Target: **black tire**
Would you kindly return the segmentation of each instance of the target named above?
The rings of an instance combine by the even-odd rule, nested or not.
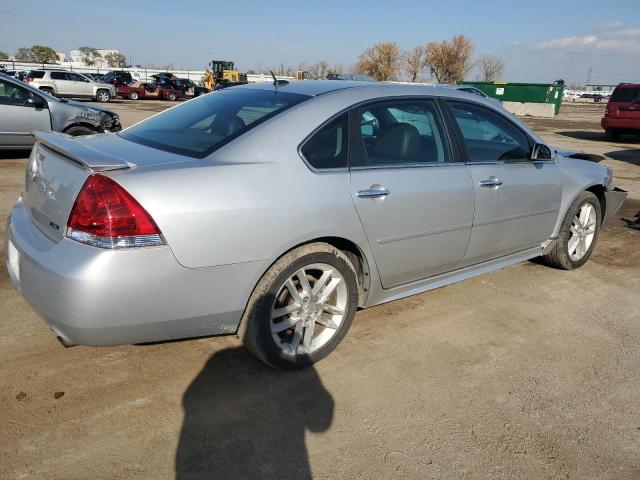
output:
[[[314,243],[299,247],[286,254],[274,263],[257,284],[251,296],[241,322],[238,333],[246,348],[268,365],[277,369],[292,370],[306,367],[322,359],[334,350],[349,330],[357,309],[358,286],[355,268],[346,255],[341,251],[325,243]],[[334,335],[320,348],[310,354],[287,354],[276,343],[271,332],[271,312],[279,292],[286,280],[300,269],[316,263],[328,264],[341,274],[347,287],[347,304],[343,319]]]
[[[73,126],[64,131],[64,133],[73,136],[78,136],[95,134],[96,132],[90,128],[85,126],[77,125],[78,126]]]
[[[612,128],[606,128],[605,131],[605,136],[608,141],[618,141],[620,138],[620,134],[619,130]]]
[[[176,94],[173,92],[169,92],[167,95],[167,99],[171,101],[175,101],[177,98]]]
[[[602,218],[602,210],[599,199],[591,192],[583,191],[576,199],[567,211],[560,227],[559,234],[551,251],[547,254],[541,257],[542,263],[555,268],[566,270],[570,270],[578,268],[585,264],[591,255],[594,249],[598,239]],[[578,260],[572,259],[569,253],[569,249],[568,242],[572,235],[571,228],[573,221],[581,206],[588,202],[594,206],[596,213],[596,221],[594,237],[589,247],[584,255]]]
[[[45,87],[41,87],[40,90],[49,94],[53,96],[55,96],[55,93],[53,89],[51,88]]]
[[[129,99],[134,101],[139,99],[139,94],[135,91],[131,91],[128,95],[128,97]]]
[[[96,92],[96,100],[101,103],[106,103],[110,102],[111,99],[109,91],[104,89],[101,89]]]

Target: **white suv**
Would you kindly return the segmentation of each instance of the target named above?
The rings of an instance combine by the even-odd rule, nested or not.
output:
[[[26,76],[24,81],[34,87],[58,97],[90,98],[102,102],[108,102],[117,95],[116,89],[113,85],[101,82],[96,82],[78,73],[60,70],[31,70]]]

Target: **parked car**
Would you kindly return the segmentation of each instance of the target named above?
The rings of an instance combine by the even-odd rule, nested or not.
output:
[[[171,108],[115,135],[71,139],[54,133],[41,133],[28,161],[24,192],[11,211],[6,232],[6,263],[13,283],[65,344],[114,345],[237,332],[251,352],[274,368],[301,368],[328,355],[346,334],[357,310],[408,296],[537,257],[556,268],[571,269],[582,266],[593,252],[601,228],[616,212],[627,194],[613,186],[612,171],[603,165],[558,155],[522,122],[481,97],[447,88],[341,81],[301,81],[275,86],[264,83],[224,89]]]
[[[103,82],[112,84],[117,87],[123,85],[131,84],[134,80],[130,72],[124,71],[118,71],[114,70],[106,73],[101,80]]]
[[[99,82],[103,82],[104,80],[105,74],[95,73],[84,73],[83,75],[88,78],[94,81]]]
[[[116,97],[116,89],[113,85],[109,85],[102,82],[96,82],[78,73],[61,70],[31,70],[25,78],[25,81],[34,87],[58,97],[65,98],[90,98],[102,103],[108,102],[112,99]]]
[[[602,94],[594,93],[581,93],[578,98],[585,99],[591,99],[596,103],[601,102],[602,98],[603,100],[603,96]]]
[[[0,149],[13,149],[32,148],[34,141],[31,131],[36,130],[61,132],[72,136],[119,131],[121,127],[119,117],[111,111],[57,98],[20,81],[12,77],[5,76],[0,72]]]
[[[169,84],[158,85],[157,83],[139,82],[134,82],[130,84],[117,86],[117,94],[122,97],[132,100],[145,99],[160,99],[174,101],[182,96],[182,92],[176,88],[174,88]]]
[[[622,83],[617,86],[613,92],[609,100],[603,117],[601,121],[601,125],[608,140],[618,140],[622,134],[633,134],[640,135],[640,84]]]
[[[173,83],[177,89],[181,90],[183,96],[187,96],[196,97],[210,92],[206,87],[198,85],[190,79],[178,78]]]

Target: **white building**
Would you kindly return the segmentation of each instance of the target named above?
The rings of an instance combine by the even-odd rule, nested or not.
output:
[[[83,63],[83,57],[81,51],[77,49],[70,51],[69,56],[69,61],[74,62]],[[105,56],[112,53],[119,53],[119,50],[109,49],[97,49],[97,52],[102,56],[103,60]],[[108,67],[106,61],[100,60],[96,66],[101,67]]]

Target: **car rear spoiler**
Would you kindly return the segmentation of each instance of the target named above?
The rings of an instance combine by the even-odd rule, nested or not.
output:
[[[93,171],[104,171],[133,168],[135,164],[130,163],[95,149],[85,144],[79,142],[77,138],[61,133],[45,131],[34,131],[33,135],[38,142],[50,149],[88,168]]]

